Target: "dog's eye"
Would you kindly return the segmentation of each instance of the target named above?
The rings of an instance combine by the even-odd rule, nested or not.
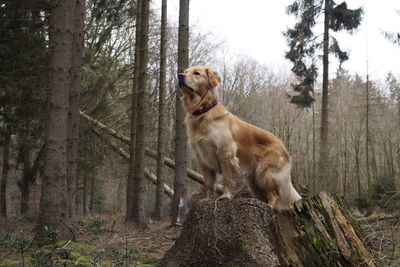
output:
[[[200,75],[201,74],[197,71],[196,71],[192,74],[196,75]]]

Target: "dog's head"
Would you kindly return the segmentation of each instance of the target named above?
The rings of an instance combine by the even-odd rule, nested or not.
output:
[[[187,112],[192,113],[199,109],[203,108],[208,105],[209,105],[218,98],[217,90],[220,84],[221,80],[219,73],[215,70],[209,67],[201,66],[195,66],[185,70],[183,73],[179,73],[178,78],[179,86],[182,92],[182,102],[184,107]]]

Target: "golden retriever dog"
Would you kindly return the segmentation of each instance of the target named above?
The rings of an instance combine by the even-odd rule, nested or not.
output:
[[[218,89],[221,82],[221,78],[217,71],[211,68],[203,66],[196,66],[187,69],[178,75],[179,86],[182,92],[181,102],[186,112],[186,123],[190,146],[196,159],[205,181],[205,197],[209,198],[213,196],[216,184],[216,174],[222,174],[224,190],[221,198],[231,198],[236,179],[241,175],[245,176],[251,190],[257,198],[267,203],[269,207],[279,209],[286,209],[291,207],[293,203],[301,198],[293,186],[291,180],[291,157],[280,139],[271,133],[246,122],[231,114],[218,100]]]

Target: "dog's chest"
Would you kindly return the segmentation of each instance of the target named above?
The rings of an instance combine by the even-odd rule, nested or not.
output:
[[[191,146],[195,153],[196,157],[197,157],[206,165],[210,168],[216,171],[220,171],[218,156],[227,148],[227,143],[229,143],[229,136],[221,125],[210,125],[207,130],[200,135],[194,135],[190,137],[190,142]]]

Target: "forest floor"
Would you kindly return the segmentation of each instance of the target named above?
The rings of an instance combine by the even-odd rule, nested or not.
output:
[[[171,226],[169,220],[159,222],[149,221],[147,229],[142,230],[138,228],[133,224],[125,224],[122,216],[110,216],[100,215],[98,216],[89,216],[79,219],[74,227],[76,242],[61,241],[51,247],[46,247],[47,255],[51,255],[52,259],[52,266],[117,266],[154,266],[173,244],[180,234],[181,226]],[[35,225],[30,218],[21,219],[10,219],[6,222],[0,222],[0,266],[21,266],[21,257],[16,248],[2,247],[1,232],[6,232],[20,234],[29,238],[33,238],[33,230]],[[25,254],[25,266],[45,266],[49,261],[41,249],[28,248]],[[60,248],[64,248],[68,255],[61,251]],[[69,261],[61,260],[68,257]],[[72,265],[64,265],[68,262]]]
[[[168,220],[161,222],[150,221],[147,229],[141,230],[131,224],[125,224],[122,216],[104,216],[89,216],[79,219],[74,228],[77,242],[62,241],[53,246],[40,249],[35,249],[28,246],[24,255],[25,266],[154,266],[173,244],[180,234],[181,226],[171,226]],[[372,248],[375,258],[380,260],[384,266],[400,266],[400,215],[375,213],[365,218],[356,218],[365,233],[365,242],[369,243]],[[30,218],[16,218],[0,223],[0,232],[11,232],[17,234],[12,238],[17,239],[16,244],[22,240],[17,237],[21,234],[29,239],[33,236],[34,221]],[[0,235],[0,266],[21,266],[21,257],[15,248],[5,248]],[[53,265],[49,264],[49,259]]]

